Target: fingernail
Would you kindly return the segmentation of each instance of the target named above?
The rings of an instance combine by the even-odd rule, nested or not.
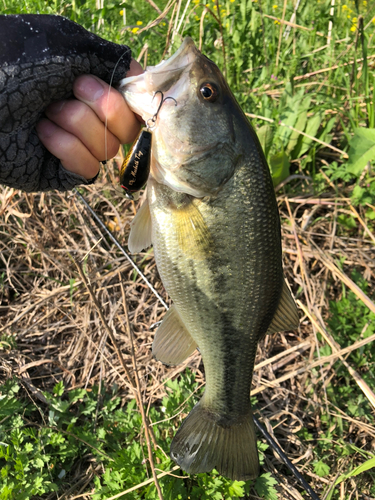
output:
[[[96,79],[91,76],[85,76],[80,79],[75,90],[75,96],[84,101],[93,102],[97,100],[103,93],[104,89],[100,82]]]

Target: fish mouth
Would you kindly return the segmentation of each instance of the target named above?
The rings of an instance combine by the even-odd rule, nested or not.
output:
[[[197,57],[201,56],[201,52],[197,48],[191,37],[186,37],[177,51],[169,58],[154,66],[147,66],[142,74],[122,79],[119,83],[118,90],[124,94],[125,100],[127,97],[126,93],[131,86],[131,84],[135,84],[143,80],[145,84],[145,92],[152,94],[159,90],[165,92],[179,78],[180,74],[193,64]]]
[[[197,56],[201,55],[201,52],[197,48],[194,42],[191,37],[186,37],[177,51],[168,59],[163,61],[155,66],[147,67],[146,69],[151,72],[163,70],[164,71],[177,71],[182,69],[186,69],[186,67],[194,62]]]

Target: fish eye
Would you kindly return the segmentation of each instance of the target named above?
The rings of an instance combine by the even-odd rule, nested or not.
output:
[[[200,92],[204,100],[211,102],[215,102],[218,96],[218,90],[215,84],[207,82],[200,87]]]

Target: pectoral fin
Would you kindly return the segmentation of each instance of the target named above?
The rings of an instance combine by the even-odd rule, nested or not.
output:
[[[210,251],[212,243],[212,238],[205,221],[200,211],[191,198],[189,197],[187,201],[174,209],[173,212],[174,223],[176,228],[176,233],[178,236],[179,245],[184,253],[194,259],[199,260],[205,258]]]
[[[128,241],[128,247],[131,253],[137,253],[148,247],[152,244],[151,237],[152,226],[151,217],[148,201],[146,200],[142,205],[135,216],[131,224],[131,229]]]
[[[283,279],[283,287],[281,296],[278,307],[275,314],[273,319],[266,333],[269,334],[289,330],[293,330],[299,327],[299,322],[298,311],[296,305],[286,282]]]
[[[158,360],[168,365],[177,365],[183,362],[186,358],[192,354],[197,347],[196,343],[193,339],[183,323],[174,305],[170,307],[156,333],[152,348],[153,355]]]

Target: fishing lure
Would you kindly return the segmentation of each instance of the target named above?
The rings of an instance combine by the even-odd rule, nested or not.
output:
[[[125,194],[129,199],[133,199],[133,194],[141,189],[146,184],[150,171],[152,136],[152,132],[159,112],[164,102],[168,99],[172,99],[177,106],[177,101],[172,97],[165,97],[161,91],[157,91],[154,95],[161,93],[161,100],[158,108],[155,114],[146,123],[146,127],[141,129],[122,164],[120,171],[120,181],[121,187],[125,190]]]

